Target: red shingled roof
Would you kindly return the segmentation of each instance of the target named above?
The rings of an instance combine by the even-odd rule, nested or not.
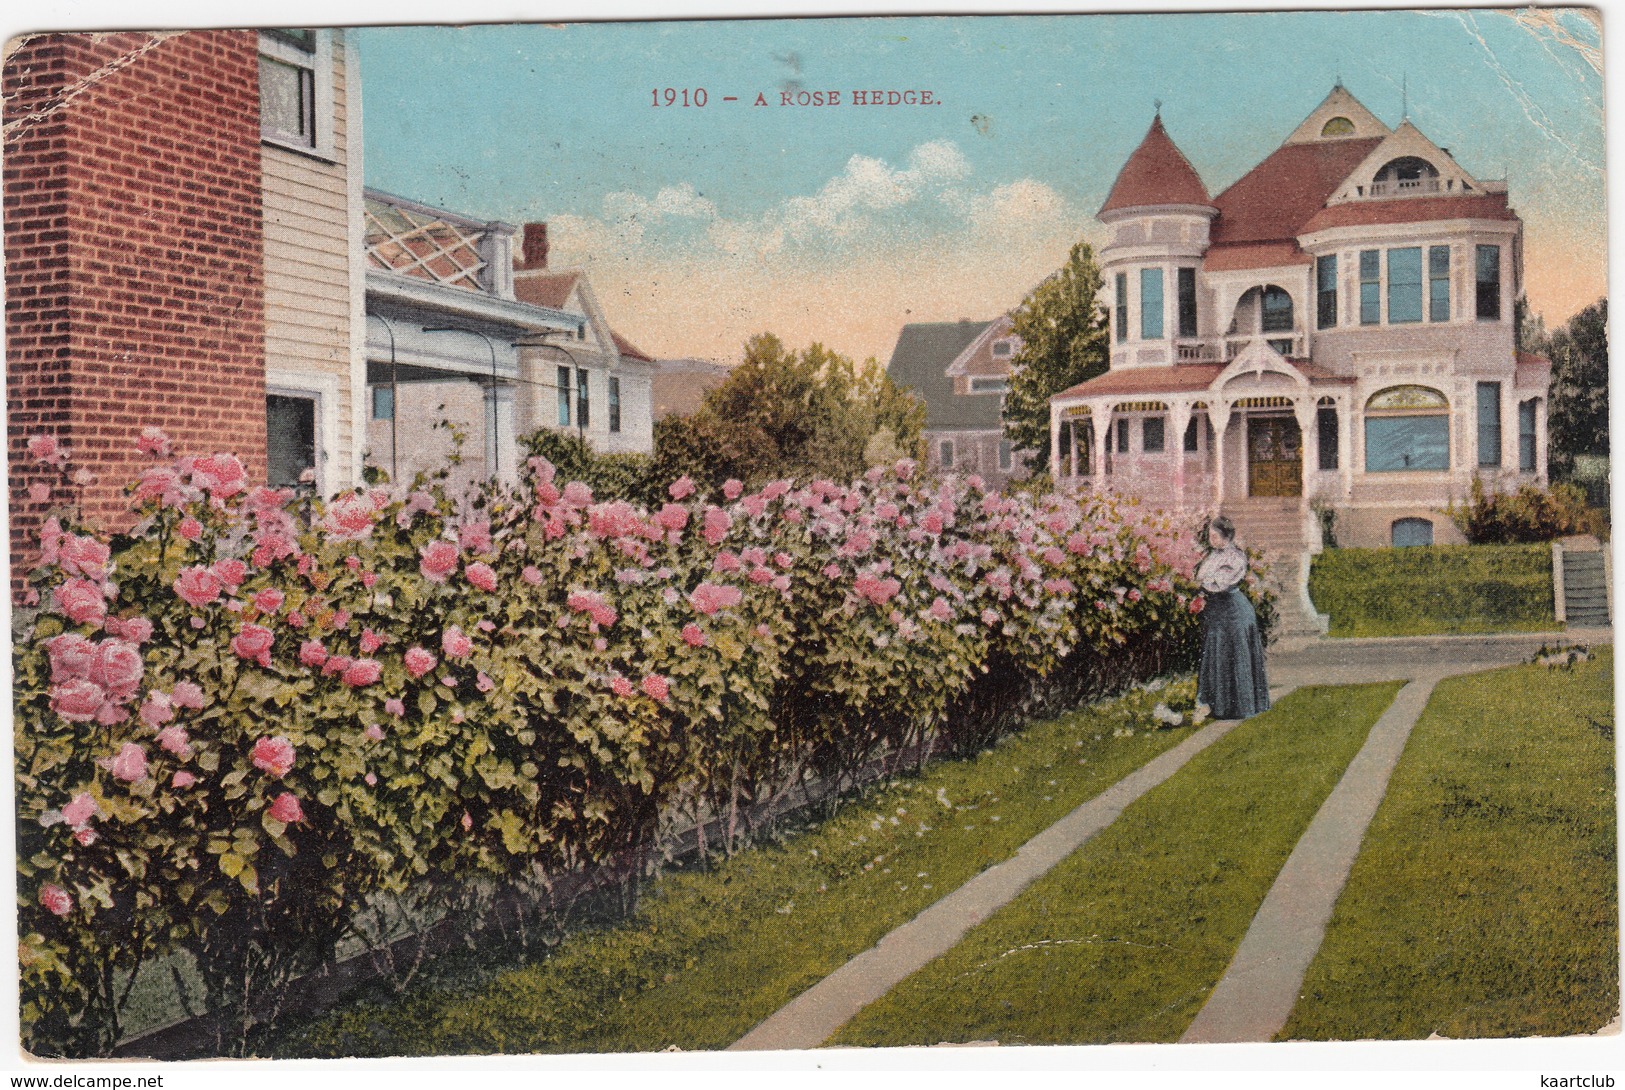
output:
[[[1072,387],[1056,396],[1062,398],[1109,395],[1121,396],[1184,392],[1206,389],[1226,366],[1222,363],[1175,365],[1174,366],[1125,368],[1110,371]]]
[[[555,309],[563,309],[579,277],[579,272],[530,272],[519,270],[514,277],[514,295],[519,301]]]
[[[1291,143],[1280,147],[1212,201],[1220,211],[1209,235],[1213,244],[1291,240],[1303,232],[1303,225],[1324,208],[1325,202],[1356,167],[1385,138],[1381,137]]]
[[[1207,252],[1203,261],[1204,268],[1209,272],[1274,267],[1309,263],[1312,259],[1293,241],[1272,241],[1268,242],[1213,245]]]
[[[1213,206],[1200,177],[1166,132],[1158,114],[1142,141],[1123,166],[1100,212],[1104,213],[1124,208],[1166,205],[1190,205]]]
[[[620,354],[625,357],[649,362],[653,362],[653,357],[639,349],[619,333],[611,330],[612,338]]]
[[[1303,229],[1304,233],[1332,227],[1421,222],[1460,219],[1513,219],[1514,215],[1508,206],[1507,197],[1505,193],[1464,196],[1416,197],[1392,200],[1348,202],[1324,208],[1307,221]]]

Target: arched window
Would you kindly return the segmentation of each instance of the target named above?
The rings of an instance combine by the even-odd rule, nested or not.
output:
[[[1262,291],[1260,328],[1262,332],[1290,332],[1294,327],[1293,303],[1290,295],[1283,289],[1274,285],[1268,285]]]
[[[1324,124],[1320,134],[1323,137],[1329,137],[1351,135],[1355,133],[1355,127],[1348,117],[1338,116],[1330,119]]]
[[[1371,196],[1387,196],[1437,192],[1439,188],[1439,171],[1427,160],[1414,156],[1406,156],[1391,161],[1378,171],[1371,187]]]
[[[1415,385],[1388,387],[1372,396],[1365,407],[1365,472],[1441,471],[1449,469],[1449,402],[1443,394],[1432,388]]]
[[[1409,517],[1396,520],[1391,527],[1391,543],[1395,547],[1431,546],[1434,542],[1434,526],[1430,520],[1418,517]]]

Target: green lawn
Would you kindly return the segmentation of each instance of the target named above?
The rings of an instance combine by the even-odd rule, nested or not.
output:
[[[1327,549],[1314,557],[1308,584],[1310,596],[1317,609],[1330,617],[1329,635],[1336,637],[1374,637],[1562,630],[1555,618],[1550,544],[1518,545],[1459,545],[1399,548]]]
[[[1187,728],[1150,732],[1152,705],[1175,694],[1188,707],[1195,687],[1190,681],[1157,693],[1139,693],[1031,727],[974,760],[944,762],[855,801],[818,829],[737,856],[714,871],[667,875],[629,923],[575,934],[538,964],[415,988],[399,999],[377,989],[270,1043],[263,1051],[278,1055],[409,1055],[508,1052],[595,1052],[724,1048],[780,1006],[986,867],[1007,858],[1027,839],[1192,732]]]
[[[909,1045],[994,1039],[1009,1044],[1177,1041],[1221,976],[1286,857],[1400,686],[1391,684],[1297,690],[1264,715],[1241,725],[1131,807],[1114,823],[965,938],[963,942],[862,1012],[831,1041],[848,1045]]]
[[[1335,911],[1325,942],[1307,974],[1303,996],[1281,1034],[1282,1039],[1318,1039],[1540,1036],[1593,1033],[1619,1012],[1616,813],[1611,648],[1571,670],[1524,666],[1443,681],[1414,730]]]

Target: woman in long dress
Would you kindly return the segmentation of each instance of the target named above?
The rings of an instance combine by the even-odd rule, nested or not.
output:
[[[1211,520],[1208,533],[1210,551],[1196,572],[1207,601],[1202,615],[1204,642],[1198,682],[1198,702],[1207,705],[1215,719],[1243,719],[1269,709],[1270,704],[1263,649],[1254,608],[1239,586],[1248,573],[1247,555],[1235,544],[1235,530],[1232,521],[1222,516]]]

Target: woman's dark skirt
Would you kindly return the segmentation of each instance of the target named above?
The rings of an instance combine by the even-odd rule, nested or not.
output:
[[[1198,702],[1208,706],[1215,719],[1242,719],[1261,713],[1270,707],[1263,648],[1254,610],[1246,596],[1236,587],[1227,591],[1208,595],[1203,615],[1204,642],[1198,682]]]

